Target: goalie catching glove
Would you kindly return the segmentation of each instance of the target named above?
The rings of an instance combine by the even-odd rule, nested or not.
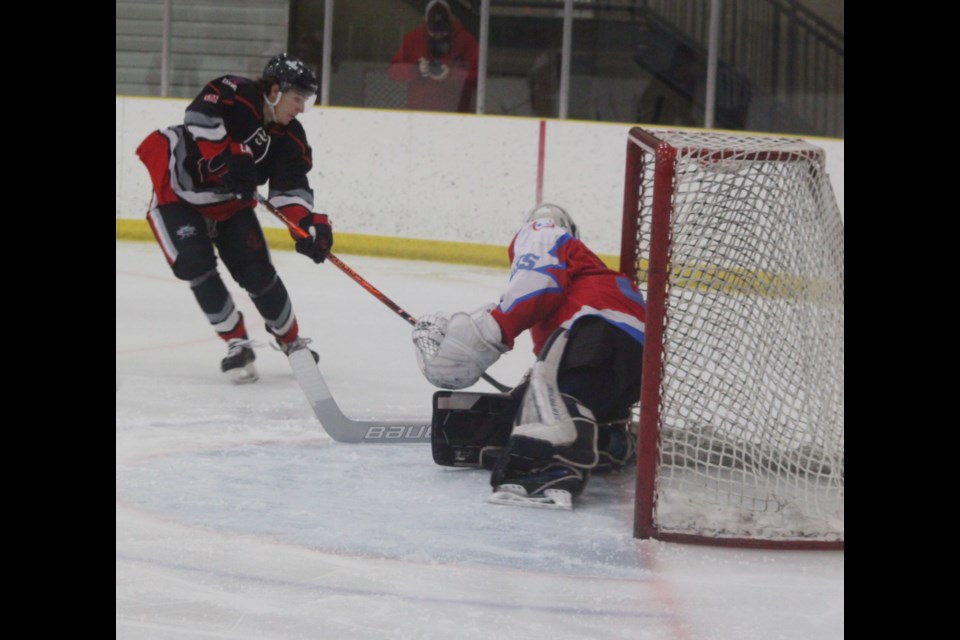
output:
[[[305,237],[296,236],[291,230],[291,235],[295,240],[296,251],[310,258],[316,263],[323,263],[330,253],[333,243],[332,226],[326,214],[309,213],[298,222],[298,226],[309,234]]]
[[[501,333],[499,325],[489,312],[495,305],[489,305],[470,313],[455,313],[448,319],[439,313],[423,318],[416,323],[412,336],[419,366],[425,377],[435,386],[446,389],[463,389],[476,383],[482,375],[509,348],[501,343]]]

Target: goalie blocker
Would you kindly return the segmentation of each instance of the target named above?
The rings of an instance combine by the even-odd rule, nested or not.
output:
[[[478,468],[492,470],[507,444],[527,384],[523,383],[508,394],[447,391],[437,391],[433,397],[431,440],[433,458],[436,464],[443,466]],[[636,425],[627,418],[622,420],[598,424],[598,440],[599,462],[591,471],[596,474],[619,470],[634,461],[636,446]]]

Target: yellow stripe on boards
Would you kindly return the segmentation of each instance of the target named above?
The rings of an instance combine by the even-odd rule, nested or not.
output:
[[[335,232],[334,253],[462,264],[505,268],[509,268],[506,246],[417,239],[402,238]],[[128,241],[154,241],[153,233],[145,220],[116,218],[116,239]],[[294,242],[286,229],[268,227],[263,229],[267,241],[272,250],[294,250]],[[619,269],[619,257],[600,255],[607,266],[615,270]]]

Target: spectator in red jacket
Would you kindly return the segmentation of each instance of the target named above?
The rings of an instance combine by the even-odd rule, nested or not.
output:
[[[388,72],[389,78],[407,84],[407,108],[415,110],[471,112],[471,104],[476,90],[478,62],[478,45],[476,40],[453,15],[446,0],[432,0],[426,5],[424,24],[405,34],[401,47],[393,57]]]

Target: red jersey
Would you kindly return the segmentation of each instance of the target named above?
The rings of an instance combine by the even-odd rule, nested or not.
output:
[[[646,313],[643,296],[629,278],[611,270],[583,243],[555,224],[551,218],[541,218],[525,224],[514,237],[509,248],[512,269],[509,284],[498,305],[491,313],[500,326],[504,345],[512,348],[515,337],[530,328],[535,354],[539,354],[546,340],[559,328],[568,328],[582,316],[598,316],[618,327],[643,345]]]

